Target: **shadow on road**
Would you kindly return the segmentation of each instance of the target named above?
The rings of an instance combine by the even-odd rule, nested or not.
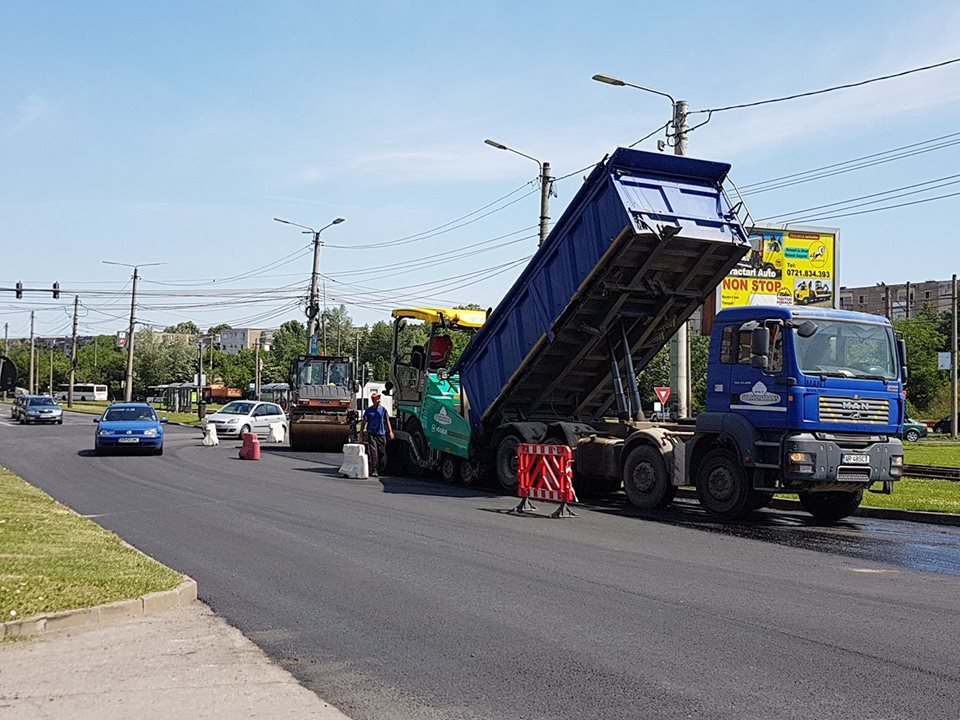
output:
[[[437,479],[427,478],[412,478],[390,475],[378,478],[383,488],[383,493],[398,494],[407,494],[424,496],[455,497],[469,498],[474,497],[494,497],[495,493],[480,487],[453,485],[446,484]]]

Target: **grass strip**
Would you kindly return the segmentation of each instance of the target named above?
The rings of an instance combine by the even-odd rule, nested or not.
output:
[[[949,444],[942,442],[931,442],[921,441],[914,443],[904,442],[904,460],[906,464],[927,465],[949,467],[960,467],[960,444]]]
[[[125,544],[119,537],[74,512],[4,468],[0,468],[0,621],[16,620],[40,613],[87,607],[141,596],[147,593],[175,588],[183,576]]]

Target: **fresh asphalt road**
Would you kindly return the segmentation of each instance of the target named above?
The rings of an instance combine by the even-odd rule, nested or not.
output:
[[[214,448],[201,448],[197,431],[170,427],[164,456],[96,457],[89,452],[95,427],[88,416],[70,416],[63,426],[19,427],[0,419],[0,463],[148,553],[198,580],[201,597],[313,690],[354,718],[957,718],[960,705],[960,532],[954,529],[861,519],[833,528],[814,527],[796,514],[766,513],[753,523],[719,527],[691,507],[648,518],[634,517],[620,502],[597,504],[570,520],[508,515],[513,499],[424,480],[389,478],[358,481],[338,478],[327,457],[265,448],[261,462],[239,461],[233,440]]]

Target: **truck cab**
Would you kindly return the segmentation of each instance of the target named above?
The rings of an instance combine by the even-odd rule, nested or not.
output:
[[[798,493],[805,508],[821,519],[839,519],[857,508],[864,490],[877,485],[887,493],[902,474],[903,448],[899,436],[905,416],[904,381],[906,371],[904,346],[885,317],[836,310],[785,306],[754,306],[724,310],[717,315],[712,331],[705,412],[697,417],[695,438],[686,447],[686,459],[693,472],[701,503],[716,515],[735,517],[777,492]]]

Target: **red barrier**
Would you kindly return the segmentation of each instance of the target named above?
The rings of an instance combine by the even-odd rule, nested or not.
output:
[[[553,516],[576,516],[567,508],[567,503],[576,503],[577,499],[572,480],[572,449],[566,445],[522,443],[517,446],[518,468],[518,481],[517,495],[524,499],[515,510],[519,512],[525,512],[534,508],[529,502],[529,498],[562,503]]]
[[[260,460],[261,451],[258,436],[254,433],[243,433],[242,438],[243,443],[239,455],[240,459],[251,460]]]

